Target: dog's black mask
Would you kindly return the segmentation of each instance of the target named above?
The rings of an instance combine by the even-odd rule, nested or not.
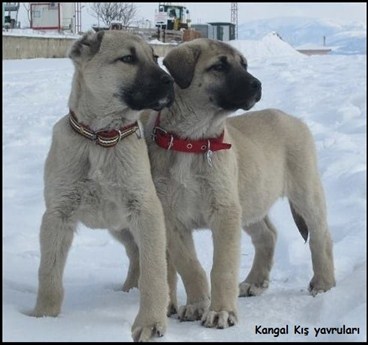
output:
[[[217,105],[226,110],[233,111],[240,109],[248,110],[252,108],[256,102],[258,102],[261,98],[262,91],[261,82],[246,71],[241,69],[233,68],[223,75],[225,79],[221,86],[214,89],[215,99]]]
[[[158,67],[153,69],[142,69],[137,75],[134,83],[128,88],[122,88],[120,93],[123,100],[132,110],[152,109],[158,111],[165,107],[169,107],[174,101],[174,96],[173,79],[165,72],[160,68]]]

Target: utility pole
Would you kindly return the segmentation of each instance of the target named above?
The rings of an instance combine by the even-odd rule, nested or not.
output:
[[[238,39],[238,3],[231,3],[231,23],[234,24],[235,24],[235,39]]]
[[[82,7],[80,2],[76,2],[78,3],[75,3],[75,24],[74,29],[76,34],[80,34],[82,30],[81,24],[82,12],[81,12],[83,5]]]

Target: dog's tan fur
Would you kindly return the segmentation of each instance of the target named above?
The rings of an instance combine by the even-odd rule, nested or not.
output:
[[[140,309],[132,327],[133,340],[146,341],[154,335],[163,335],[166,328],[166,307],[168,300],[166,257],[166,241],[163,211],[155,190],[150,171],[150,165],[145,141],[132,134],[111,148],[101,147],[72,130],[66,115],[54,127],[51,147],[45,166],[45,192],[46,210],[43,217],[40,234],[41,248],[41,261],[39,271],[39,287],[36,307],[32,314],[36,316],[56,316],[60,312],[63,296],[62,277],[68,251],[71,245],[75,229],[79,221],[92,228],[107,228],[115,238],[122,242],[133,238],[139,247],[140,275],[139,282],[140,296]],[[137,120],[142,112],[138,108],[164,106],[173,92],[172,79],[155,62],[152,49],[141,38],[127,33],[114,31],[103,33],[89,33],[72,45],[69,55],[75,66],[75,71],[69,104],[80,122],[94,130],[120,128]],[[130,91],[135,87],[140,89],[136,92]],[[132,100],[126,101],[129,97],[139,97]]]
[[[175,81],[175,101],[172,107],[161,112],[161,128],[182,138],[197,139],[217,137],[225,130],[224,142],[232,144],[232,149],[214,152],[211,167],[203,154],[182,153],[163,149],[148,138],[148,144],[154,182],[164,209],[167,231],[169,256],[182,278],[187,294],[187,304],[179,309],[180,320],[195,320],[201,318],[204,326],[223,328],[235,323],[237,316],[238,276],[240,253],[240,228],[244,228],[251,237],[256,251],[252,268],[248,276],[240,285],[240,296],[258,295],[268,286],[269,274],[272,265],[276,235],[276,231],[267,216],[270,208],[278,198],[286,196],[289,200],[300,231],[305,238],[309,233],[314,275],[310,283],[311,295],[328,290],[335,285],[332,245],[327,225],[324,194],[318,173],[316,155],[313,139],[306,125],[296,118],[274,109],[268,109],[226,119],[227,115],[238,108],[250,109],[260,97],[259,83],[245,70],[246,60],[239,52],[224,43],[198,39],[181,45],[171,51],[163,61]],[[197,259],[192,237],[192,229],[210,228],[213,234],[214,252],[210,292],[205,273]],[[175,280],[171,274],[171,303],[175,305]],[[147,126],[147,134],[152,131],[154,119]],[[222,63],[226,68],[217,66]],[[225,76],[232,73],[231,78]]]

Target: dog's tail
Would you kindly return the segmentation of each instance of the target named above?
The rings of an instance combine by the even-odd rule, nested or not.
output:
[[[305,221],[301,215],[297,213],[292,203],[289,201],[290,206],[292,214],[293,217],[299,231],[305,242],[307,242],[309,231]]]

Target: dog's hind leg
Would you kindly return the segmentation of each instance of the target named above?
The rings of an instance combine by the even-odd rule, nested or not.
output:
[[[313,296],[321,292],[325,292],[335,286],[333,255],[332,242],[328,228],[327,223],[326,209],[324,195],[319,179],[317,177],[314,182],[310,182],[305,188],[301,188],[298,193],[294,191],[289,194],[290,203],[294,213],[298,215],[299,219],[303,219],[303,222],[307,228],[310,236],[309,243],[311,252],[314,275],[309,286],[309,290]]]
[[[129,259],[129,267],[127,276],[125,281],[123,285],[122,291],[127,292],[133,288],[138,288],[139,272],[140,272],[139,265],[139,248],[135,242],[133,237],[129,230],[125,229],[120,231],[110,231],[111,235],[117,240],[124,245],[127,255]],[[168,277],[169,293],[170,298],[167,313],[167,317],[177,313],[178,308],[177,305],[176,289],[177,281],[177,272],[173,263],[171,259],[170,260],[169,255],[167,252]]]
[[[239,295],[240,297],[260,295],[268,286],[269,282],[269,274],[272,267],[276,238],[277,237],[276,230],[267,216],[265,218],[258,222],[245,227],[245,230],[251,237],[252,242],[255,248],[255,255],[252,267],[250,272],[244,281],[239,284]]]
[[[127,292],[131,289],[138,288],[138,283],[140,271],[139,268],[139,250],[137,244],[136,244],[132,235],[128,229],[124,229],[120,231],[110,231],[111,235],[117,240],[124,245],[127,255],[129,259],[129,266],[128,273],[122,288],[122,291]]]
[[[309,290],[313,296],[320,292],[324,292],[335,286],[333,255],[332,242],[327,224],[326,204],[323,190],[317,167],[316,155],[313,140],[307,131],[307,135],[303,139],[303,144],[297,152],[293,147],[289,155],[292,159],[288,159],[288,175],[287,194],[292,210],[294,218],[297,222],[298,228],[305,237],[309,233],[309,243],[311,252],[314,275],[310,283]]]
[[[39,270],[39,283],[37,300],[35,308],[31,315],[39,317],[44,316],[57,316],[60,312],[63,296],[63,292],[62,279],[68,252],[72,243],[74,231],[75,231],[76,223],[58,211],[53,211],[47,210],[43,216],[40,235],[41,260]]]
[[[168,274],[169,296],[169,303],[167,312],[167,316],[171,316],[172,315],[177,314],[178,310],[177,295],[177,271],[168,251],[167,252],[167,256]]]

